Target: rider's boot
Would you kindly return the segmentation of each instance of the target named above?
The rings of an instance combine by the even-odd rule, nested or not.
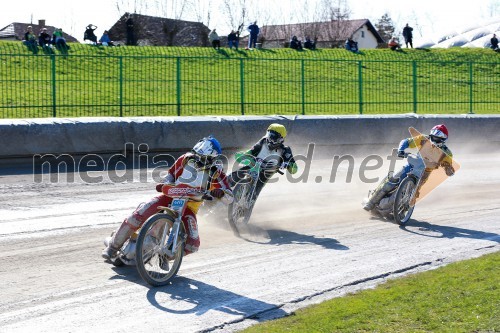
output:
[[[363,209],[367,211],[371,211],[375,206],[375,205],[379,203],[382,198],[387,194],[387,191],[385,191],[384,192],[383,187],[376,189],[372,194],[369,200],[363,205]]]
[[[384,198],[386,194],[393,190],[397,185],[399,180],[388,176],[385,181],[384,183],[377,187],[373,193],[371,195],[368,201],[363,205],[363,209],[367,211],[371,211],[375,206],[377,204]]]
[[[128,218],[123,221],[121,225],[109,241],[105,242],[105,244],[108,243],[107,247],[102,251],[102,257],[110,261],[114,257],[115,257],[118,251],[123,245],[128,238],[136,231],[138,227],[135,227],[133,224],[129,223],[129,220],[137,220],[134,218]]]

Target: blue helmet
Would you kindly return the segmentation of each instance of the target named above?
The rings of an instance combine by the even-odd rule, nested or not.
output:
[[[194,154],[197,161],[204,165],[211,165],[213,161],[216,157],[222,153],[221,145],[217,139],[210,135],[211,136],[206,137],[202,139],[193,147],[192,151]]]

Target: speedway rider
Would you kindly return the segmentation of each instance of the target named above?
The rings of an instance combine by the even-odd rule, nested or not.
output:
[[[439,124],[432,128],[429,135],[421,135],[405,139],[400,142],[398,150],[398,157],[403,158],[406,156],[405,149],[410,148],[418,148],[422,154],[422,147],[428,143],[432,146],[440,148],[442,152],[436,161],[427,161],[425,168],[422,173],[416,192],[411,201],[409,206],[414,206],[416,198],[418,198],[419,190],[427,180],[431,172],[440,166],[444,167],[447,176],[452,176],[455,171],[452,165],[452,153],[445,143],[448,137],[448,128],[443,124]],[[369,200],[364,204],[363,208],[368,211],[372,210],[381,200],[388,193],[398,186],[399,182],[406,177],[406,174],[413,168],[408,162],[394,175],[390,175],[384,179],[370,196]],[[422,169],[424,168],[424,164],[422,160]]]
[[[298,170],[298,168],[292,154],[291,147],[283,145],[287,134],[286,127],[280,124],[274,123],[267,127],[266,135],[259,140],[252,148],[246,151],[235,153],[236,161],[246,165],[238,170],[234,171],[231,175],[230,182],[232,186],[244,178],[248,171],[256,159],[263,160],[259,177],[259,181],[256,186],[256,198],[265,184],[274,174],[280,168],[286,168],[290,174],[295,174]]]
[[[222,199],[227,203],[231,203],[233,198],[232,193],[226,176],[222,169],[222,164],[214,163],[216,158],[222,153],[220,144],[214,137],[210,136],[200,140],[191,151],[179,157],[168,171],[163,183],[156,184],[156,190],[160,193],[165,185],[172,186],[183,184],[209,191],[210,195],[215,198]],[[104,242],[109,245],[102,252],[103,258],[110,260],[116,256],[117,252],[131,235],[151,216],[159,211],[157,206],[169,206],[173,199],[162,194],[152,198],[149,202],[140,204],[136,210],[127,218],[121,224],[112,237]],[[204,199],[200,197],[200,201],[190,201],[184,213],[182,220],[187,234],[187,238],[184,250],[186,255],[198,250],[200,243],[196,215]]]

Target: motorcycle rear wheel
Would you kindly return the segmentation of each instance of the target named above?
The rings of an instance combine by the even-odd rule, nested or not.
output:
[[[139,273],[144,281],[153,286],[163,286],[168,284],[176,275],[180,267],[184,253],[184,247],[185,239],[180,236],[184,234],[184,226],[182,222],[180,225],[179,236],[174,258],[167,259],[165,254],[160,253],[160,249],[166,244],[160,244],[161,236],[165,228],[167,228],[167,239],[172,231],[172,227],[175,221],[170,215],[160,213],[154,215],[147,220],[142,227],[137,238],[136,251],[136,265]]]
[[[394,221],[401,225],[405,225],[409,220],[411,216],[415,206],[410,207],[410,201],[416,188],[416,180],[412,177],[407,177],[401,181],[396,193],[393,210]]]
[[[252,213],[253,208],[255,204],[256,200],[252,194],[252,190],[256,191],[255,190],[252,182],[238,182],[233,189],[233,202],[229,204],[228,215],[228,220],[231,228],[233,232],[236,236],[239,236],[241,227],[247,225]]]

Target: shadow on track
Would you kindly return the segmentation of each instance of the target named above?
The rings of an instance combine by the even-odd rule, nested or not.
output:
[[[337,239],[329,238],[317,237],[313,235],[305,235],[290,231],[276,229],[266,230],[252,225],[251,231],[248,233],[246,232],[240,233],[239,237],[247,242],[271,245],[300,244],[312,244],[321,246],[326,249],[337,250],[348,250],[348,246],[342,245]],[[261,236],[254,239],[255,235]]]
[[[500,235],[495,233],[490,233],[482,231],[446,226],[438,225],[423,221],[417,221],[412,219],[404,226],[400,226],[399,228],[407,232],[408,232],[428,237],[439,238],[465,238],[485,240],[491,241],[495,242],[500,243]]]
[[[163,311],[176,314],[183,314],[192,313],[198,316],[204,314],[209,311],[218,311],[240,317],[232,322],[238,322],[248,318],[251,318],[256,320],[283,317],[287,313],[280,308],[283,305],[276,305],[253,299],[192,279],[180,276],[175,278],[172,285],[158,288],[151,288],[147,293],[147,298],[150,303],[157,308]],[[167,303],[172,305],[172,307],[167,307],[161,304],[163,299],[167,299]]]

